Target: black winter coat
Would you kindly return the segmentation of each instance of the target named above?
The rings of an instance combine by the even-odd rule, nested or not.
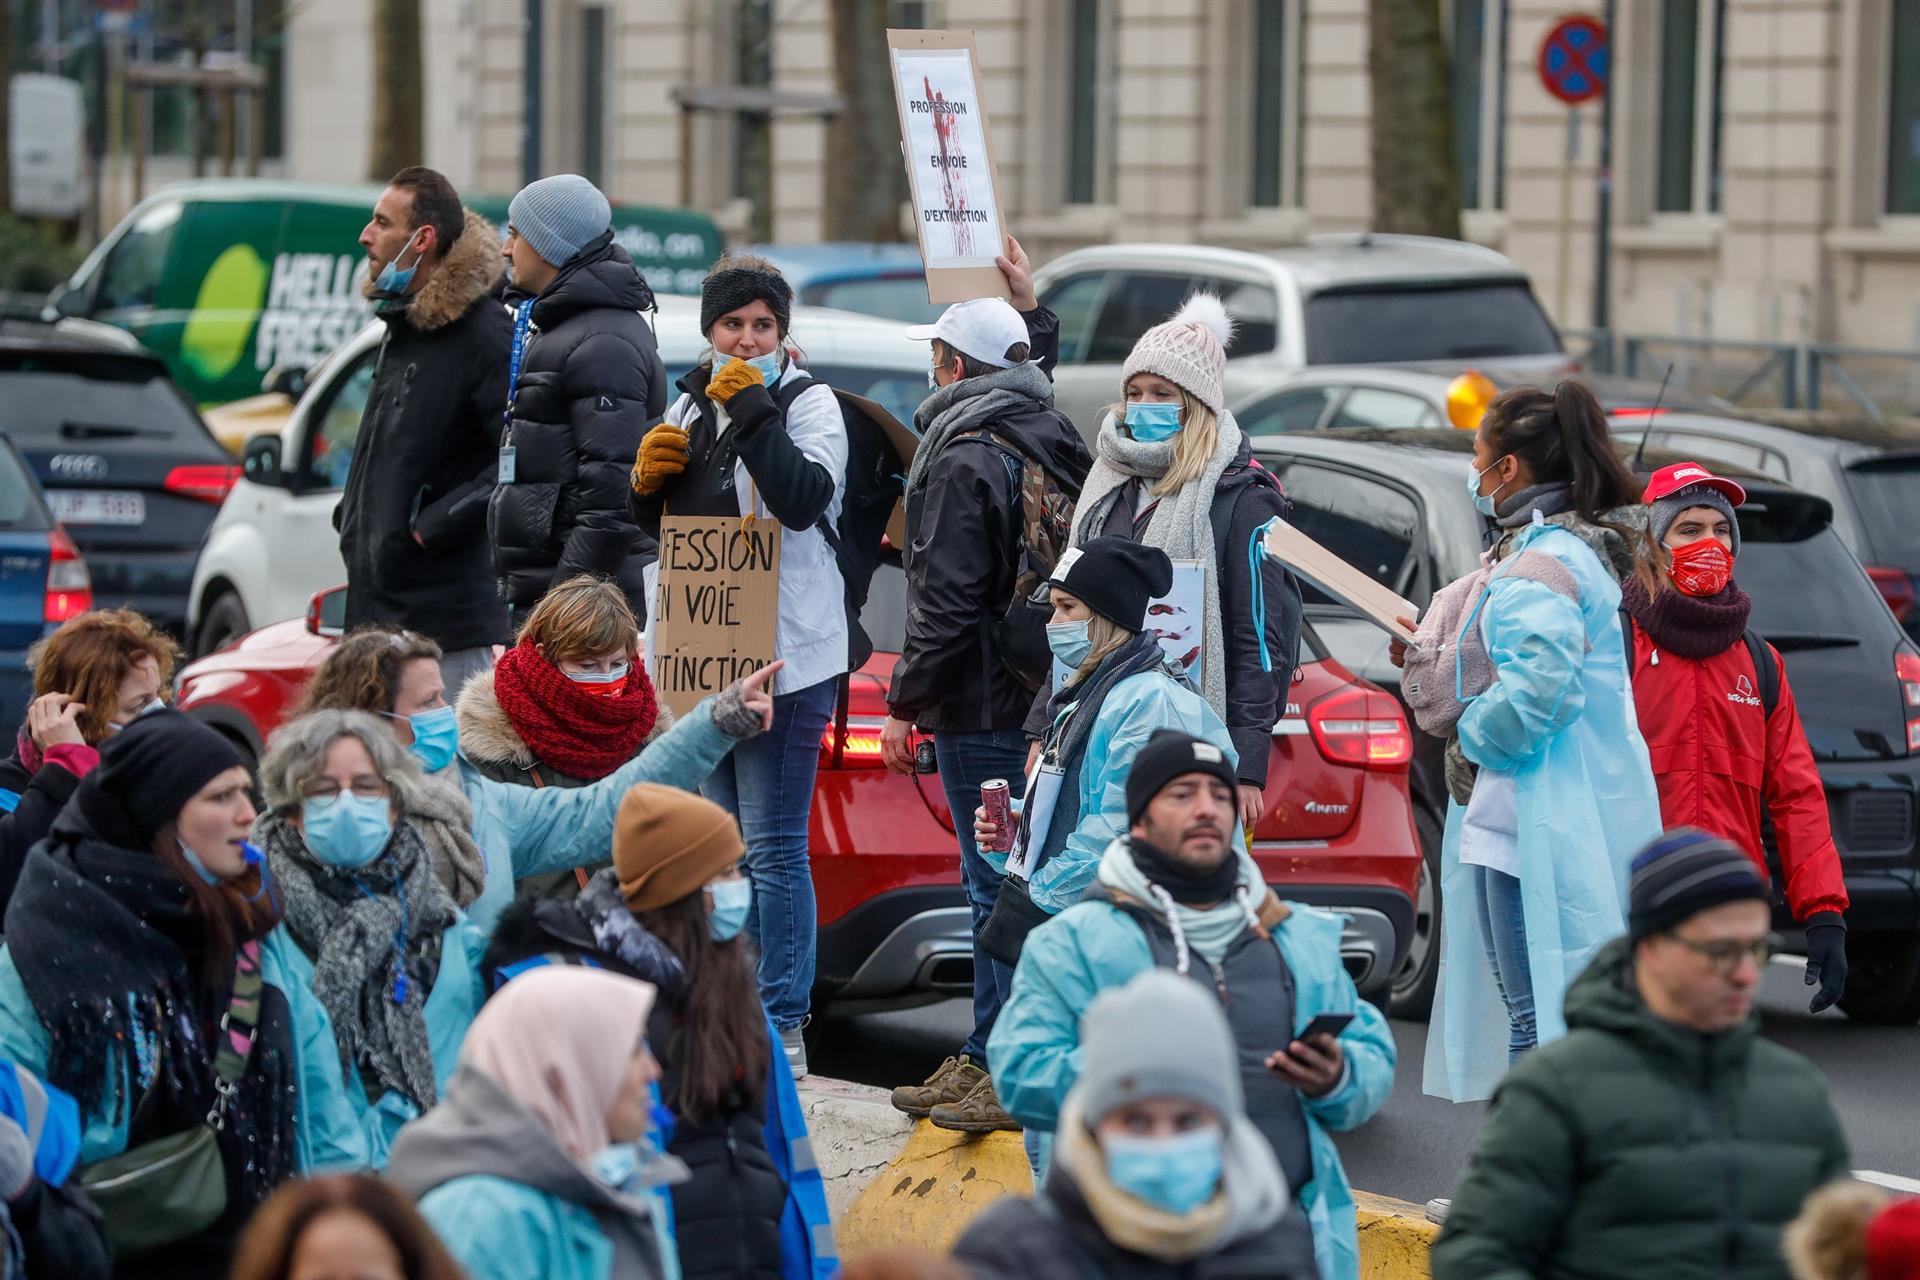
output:
[[[939,549],[913,555],[908,566],[908,606],[904,648],[891,680],[890,714],[928,731],[965,733],[1020,728],[1032,704],[1033,694],[1002,662],[993,637],[994,626],[1011,603],[1024,540],[1021,480],[1026,459],[1040,462],[1068,494],[1077,497],[1092,462],[1084,442],[1071,420],[1050,405],[1029,406],[984,425],[999,441],[974,437],[952,441],[931,464],[925,482],[907,496],[906,527],[914,548]]]
[[[613,578],[623,587],[638,619],[646,621],[643,570],[653,548],[629,514],[630,474],[640,442],[665,410],[667,381],[651,325],[640,313],[654,305],[651,290],[610,232],[567,263],[534,301],[506,445],[514,449],[514,479],[495,488],[488,517],[500,597],[520,609],[532,607],[553,584],[583,573]],[[509,294],[508,304],[517,306],[524,296]]]
[[[483,538],[487,498],[492,491],[505,401],[511,320],[499,302],[502,272],[499,240],[491,225],[469,210],[464,229],[427,282],[403,305],[378,312],[388,329],[361,421],[344,495],[333,516],[348,577],[346,624],[398,626],[431,637],[449,652],[507,641],[507,612],[496,596],[490,551]]]
[[[12,811],[0,816],[0,917],[11,898],[30,849],[50,833],[54,820],[80,783],[78,777],[59,765],[45,762],[37,773],[28,773],[17,751],[0,764],[0,788],[18,797]]]

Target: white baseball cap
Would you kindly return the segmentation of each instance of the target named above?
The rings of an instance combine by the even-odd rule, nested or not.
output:
[[[941,340],[949,347],[983,364],[1002,369],[1014,366],[1004,355],[1012,346],[1029,344],[1031,340],[1024,320],[1019,312],[1002,298],[985,297],[952,304],[933,325],[910,326],[906,331],[908,338],[919,341]]]

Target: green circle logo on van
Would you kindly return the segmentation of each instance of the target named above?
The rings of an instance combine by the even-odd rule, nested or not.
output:
[[[181,337],[182,358],[207,381],[219,381],[242,361],[268,291],[269,275],[266,263],[250,245],[238,244],[219,254],[202,280],[194,306]]]

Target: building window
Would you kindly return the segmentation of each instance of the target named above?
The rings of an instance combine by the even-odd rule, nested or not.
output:
[[[1069,126],[1066,199],[1069,204],[1096,204],[1111,198],[1107,169],[1112,135],[1108,43],[1110,35],[1106,0],[1070,0],[1069,33],[1070,54],[1068,116]]]
[[[1920,216],[1920,3],[1895,3],[1892,19],[1888,164],[1886,211],[1893,215]]]
[[[1251,36],[1253,67],[1253,145],[1250,202],[1255,207],[1297,207],[1300,203],[1299,126],[1301,77],[1299,73],[1300,25],[1300,0],[1254,0]]]
[[[1494,210],[1504,206],[1504,131],[1506,104],[1507,0],[1454,0],[1450,29],[1453,82],[1452,96],[1456,161],[1463,210]]]
[[[1724,61],[1725,0],[1663,0],[1659,68],[1659,115],[1656,208],[1660,213],[1717,213],[1721,207],[1722,86]]]
[[[604,187],[606,137],[605,130],[607,84],[606,70],[607,52],[607,9],[596,6],[580,10],[582,38],[581,49],[582,68],[581,83],[581,174],[597,186]]]
[[[772,132],[769,113],[737,112],[732,196],[748,201],[751,209],[751,235],[758,241],[772,240]],[[737,40],[734,83],[743,87],[771,87],[773,60],[772,53],[773,23],[772,0],[737,0],[735,9]]]

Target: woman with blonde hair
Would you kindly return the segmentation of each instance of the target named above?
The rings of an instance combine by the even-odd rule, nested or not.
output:
[[[1785,1232],[1782,1246],[1794,1280],[1920,1280],[1920,1198],[1896,1199],[1876,1186],[1856,1181],[1839,1181],[1813,1193]]]
[[[1122,366],[1123,402],[1103,418],[1095,444],[1095,460],[1072,516],[1073,546],[1107,534],[1157,547],[1183,568],[1196,565],[1201,579],[1201,616],[1195,620],[1156,614],[1157,625],[1183,631],[1181,659],[1213,713],[1225,723],[1238,756],[1239,810],[1248,826],[1262,816],[1272,729],[1282,713],[1297,654],[1302,615],[1301,587],[1284,565],[1263,553],[1267,524],[1286,515],[1288,506],[1274,477],[1253,460],[1247,439],[1226,407],[1224,381],[1233,321],[1217,296],[1196,293],[1168,321],[1144,333]],[[1037,737],[1042,708],[1037,704],[1027,731]]]

